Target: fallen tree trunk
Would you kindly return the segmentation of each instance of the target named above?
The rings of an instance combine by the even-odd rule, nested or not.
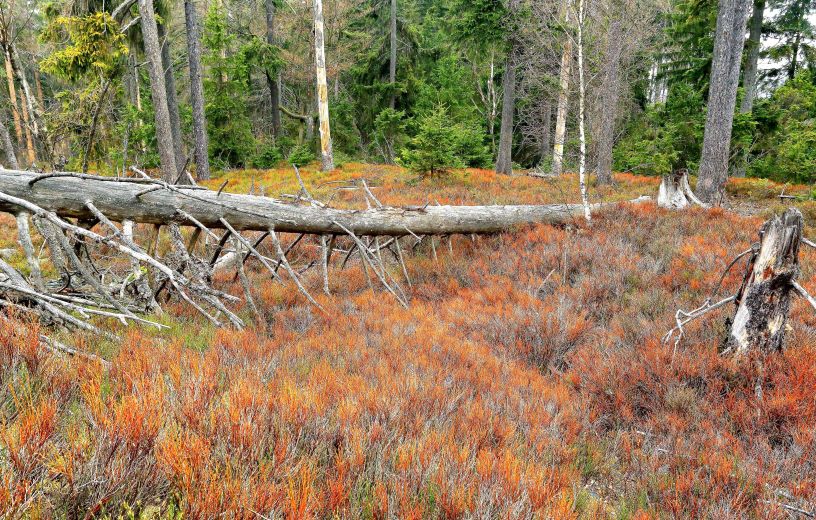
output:
[[[206,227],[224,229],[224,219],[236,230],[266,231],[272,226],[276,231],[315,234],[345,234],[350,231],[357,235],[416,235],[491,233],[503,231],[524,224],[562,222],[583,213],[582,204],[467,206],[379,207],[362,210],[335,209],[316,205],[296,205],[265,197],[222,193],[195,186],[175,186],[149,179],[120,179],[65,173],[39,174],[31,172],[0,169],[0,192],[30,202],[64,217],[91,219],[96,217],[88,207],[89,201],[110,220],[117,222],[128,221],[161,225],[172,223],[189,226],[202,224]],[[0,200],[0,211],[18,214],[21,208]]]

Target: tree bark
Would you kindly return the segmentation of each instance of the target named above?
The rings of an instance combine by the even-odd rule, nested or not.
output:
[[[750,12],[750,0],[720,0],[718,13],[707,111],[702,154],[700,163],[697,190],[697,196],[705,202],[720,202],[727,179],[730,145],[742,52],[745,40],[744,36],[747,19]]]
[[[552,123],[552,106],[550,101],[546,101],[543,106],[542,129],[540,147],[540,163],[543,164],[550,152],[551,129]]]
[[[566,124],[568,108],[569,84],[570,80],[573,50],[572,49],[572,40],[570,35],[566,35],[563,48],[560,72],[559,87],[559,92],[554,140],[552,171],[553,175],[560,175],[563,171],[563,161],[566,130]],[[565,0],[564,11],[565,26],[568,28],[570,23],[570,0]]]
[[[515,102],[516,78],[516,65],[515,61],[519,44],[515,32],[515,28],[510,28],[509,46],[502,83],[503,92],[499,142],[497,158],[495,169],[496,173],[512,174],[512,154]],[[514,17],[518,9],[519,0],[511,0],[509,7],[510,16]]]
[[[210,228],[224,228],[221,218],[228,221],[235,229],[265,231],[272,225],[276,231],[318,234],[345,234],[341,225],[358,235],[458,234],[499,232],[525,224],[563,222],[584,214],[583,204],[524,205],[508,206],[443,206],[387,207],[364,210],[346,210],[304,205],[295,205],[264,197],[223,193],[187,186],[161,190],[147,181],[132,179],[128,182],[106,177],[45,175],[31,185],[38,177],[37,173],[0,169],[0,193],[28,201],[63,217],[84,219],[95,217],[88,207],[88,200],[110,220],[164,225],[173,222],[185,225],[194,225],[188,215]],[[15,213],[20,209],[9,203],[0,202],[0,211]]]
[[[748,274],[737,296],[738,307],[732,322],[727,345],[737,354],[757,351],[763,354],[782,351],[791,296],[795,280],[799,273],[798,253],[802,236],[803,222],[802,214],[796,208],[790,208],[780,217],[775,217],[765,223],[761,231],[761,244],[758,252],[752,260]]]
[[[91,124],[88,135],[86,144],[83,155],[82,169],[82,173],[86,173],[88,169],[89,157],[92,150],[100,113],[110,85],[110,81],[103,79],[103,87],[93,113]]]
[[[14,169],[19,169],[19,164],[17,160],[13,144],[9,133],[4,122],[0,120],[0,141],[2,141],[3,150],[9,165]]]
[[[168,111],[170,118],[171,127],[175,160],[177,168],[182,168],[186,162],[186,156],[181,129],[179,108],[175,83],[172,59],[170,53],[170,44],[164,24],[158,24],[157,27],[159,40],[161,44],[161,59],[165,86]]]
[[[194,6],[192,0],[185,0],[184,6],[187,37],[187,42],[193,124],[195,141],[195,153],[196,173],[199,180],[206,180],[210,178],[210,171],[208,155],[208,143],[207,124],[204,103],[204,94],[202,78],[200,37],[199,27]]]
[[[755,0],[751,18],[749,36],[747,44],[748,48],[748,55],[745,69],[743,73],[743,80],[744,96],[741,103],[740,110],[741,113],[751,113],[756,94],[758,62],[761,46],[762,27],[764,18],[765,0]]]
[[[272,124],[272,132],[275,137],[279,136],[281,125],[280,108],[280,91],[277,77],[273,77],[267,70],[266,77],[268,86],[270,93]],[[276,45],[275,30],[275,0],[265,0],[266,22],[266,40],[269,45]]]
[[[169,182],[173,182],[178,174],[171,121],[166,96],[165,79],[161,56],[161,46],[158,35],[158,30],[154,13],[152,0],[138,0],[138,6],[141,18],[141,23],[146,57],[147,57],[156,128],[157,144],[159,152],[163,178]]]
[[[317,84],[318,111],[319,115],[322,164],[322,171],[329,171],[334,169],[332,142],[330,130],[328,94],[326,71],[324,36],[324,24],[322,0],[314,0],[315,55]]]
[[[584,216],[587,222],[591,222],[591,212],[590,205],[588,201],[586,177],[586,146],[585,123],[585,98],[586,91],[584,71],[584,25],[585,21],[584,0],[578,0],[579,4],[578,13],[578,33],[577,37],[578,55],[579,99],[579,141],[580,145],[579,152],[579,185],[584,211]]]
[[[615,125],[620,85],[620,70],[622,34],[621,21],[617,15],[613,14],[614,18],[610,23],[607,39],[605,62],[605,77],[600,86],[601,90],[601,118],[597,148],[598,155],[597,160],[596,176],[598,184],[610,184],[612,180],[612,169]]]
[[[397,0],[390,0],[390,50],[389,73],[389,80],[391,88],[391,94],[389,103],[389,107],[393,110],[395,108],[396,98],[396,76],[397,54]]]
[[[48,145],[45,126],[41,122],[41,108],[34,95],[27,78],[16,50],[13,44],[9,42],[8,47],[11,57],[11,63],[14,72],[23,89],[24,117],[26,109],[29,116],[30,122],[29,126],[34,139],[42,146],[45,151],[46,157],[50,159],[50,155],[48,152]],[[29,144],[32,154],[34,149],[33,143]]]
[[[9,93],[15,132],[18,144],[21,148],[24,142],[20,112],[19,111],[16,92],[16,88],[14,82],[14,76],[11,64],[10,55],[5,51],[5,68]]]

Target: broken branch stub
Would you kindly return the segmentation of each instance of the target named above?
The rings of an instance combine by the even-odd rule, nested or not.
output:
[[[784,342],[791,297],[796,278],[799,274],[799,249],[802,237],[803,216],[796,208],[790,208],[781,216],[775,216],[764,224],[760,232],[761,240],[759,250],[749,266],[747,275],[737,297],[738,307],[732,322],[726,348],[740,354],[755,351],[766,353],[782,350]]]

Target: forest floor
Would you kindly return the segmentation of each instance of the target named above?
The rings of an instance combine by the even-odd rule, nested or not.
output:
[[[668,211],[649,203],[611,206],[595,214],[591,228],[579,221],[565,226],[538,225],[498,235],[423,243],[405,259],[409,284],[396,261],[388,265],[411,299],[406,309],[381,288],[370,289],[359,262],[331,265],[331,296],[322,295],[319,269],[306,271],[303,281],[327,312],[321,314],[291,287],[273,283],[259,266],[248,262],[253,294],[263,317],[245,331],[213,328],[180,303],[165,304],[166,332],[104,324],[125,338],[121,343],[74,334],[67,340],[112,362],[109,369],[93,361],[53,355],[39,346],[34,323],[21,331],[0,323],[0,510],[24,516],[210,518],[222,515],[250,518],[786,518],[816,509],[816,314],[801,300],[793,305],[786,351],[766,358],[760,371],[755,359],[736,360],[718,353],[732,308],[726,307],[688,325],[679,345],[661,343],[678,309],[695,309],[711,294],[727,264],[754,241],[763,219],[780,208],[795,203],[805,214],[808,237],[816,221],[816,202],[778,198],[780,192],[805,199],[811,188],[748,179],[729,182],[727,209]],[[327,175],[304,167],[302,178],[314,197],[344,207],[365,207],[360,190],[337,190],[342,180],[364,177],[383,204],[477,204],[578,202],[576,176],[547,179],[471,170],[423,180],[397,167],[350,164]],[[291,169],[230,172],[208,183],[237,193],[298,194],[299,184]],[[615,187],[590,187],[591,201],[619,201],[656,193],[659,179],[618,173]],[[802,285],[816,290],[816,250],[802,249]],[[13,248],[16,235],[13,218],[0,215],[0,250]],[[723,297],[736,291],[744,272],[739,266],[726,274],[720,293]],[[307,242],[293,258],[301,266],[319,251]],[[230,275],[218,281],[224,290],[242,294]],[[10,261],[25,270],[24,256],[16,251]]]

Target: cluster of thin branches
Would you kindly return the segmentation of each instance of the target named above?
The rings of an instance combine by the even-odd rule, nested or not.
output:
[[[19,242],[27,261],[27,275],[0,259],[0,305],[9,313],[30,315],[50,325],[83,331],[116,339],[115,335],[94,325],[93,316],[114,319],[125,325],[137,323],[161,329],[167,326],[145,315],[162,315],[162,303],[174,297],[182,300],[216,326],[245,327],[245,321],[230,308],[241,299],[213,286],[216,271],[234,270],[233,281],[240,281],[247,307],[260,321],[261,315],[253,299],[245,265],[249,259],[255,259],[276,283],[287,284],[279,272],[283,270],[311,305],[322,311],[322,307],[310,293],[302,279],[304,273],[316,265],[322,266],[322,290],[330,295],[329,270],[334,252],[342,270],[356,254],[371,288],[376,281],[402,305],[407,307],[409,297],[387,267],[389,253],[410,287],[411,281],[404,259],[404,247],[414,250],[425,240],[408,229],[401,237],[361,237],[339,222],[333,222],[343,233],[311,236],[320,249],[319,258],[300,266],[289,259],[295,247],[311,242],[304,232],[285,247],[272,224],[264,233],[243,234],[224,218],[218,220],[223,230],[212,230],[179,208],[179,220],[193,228],[186,243],[178,223],[169,222],[163,226],[155,225],[145,247],[136,242],[133,221],[113,222],[89,200],[84,204],[94,219],[72,221],[29,201],[0,192],[0,199],[6,206],[18,208],[16,215]],[[138,178],[115,178],[62,172],[44,173],[29,181],[30,185],[52,177],[72,177],[141,184],[145,186],[137,196],[160,190],[168,190],[180,196],[241,212],[250,211],[199,196],[203,187],[195,185],[177,185],[150,178],[142,171],[132,167]],[[342,182],[337,190],[355,189],[362,193],[367,207],[383,207],[365,180]],[[321,202],[312,197],[295,167],[300,187],[298,194],[283,196],[293,203],[325,207],[331,202]],[[42,251],[46,249],[58,278],[47,281],[39,262]],[[42,340],[54,349],[74,354],[76,350],[44,336]],[[31,221],[42,239],[42,249],[37,252],[32,235]],[[161,236],[167,237],[163,254],[159,245]],[[435,237],[430,237],[432,251],[436,258]],[[272,216],[257,215],[272,221]]]

